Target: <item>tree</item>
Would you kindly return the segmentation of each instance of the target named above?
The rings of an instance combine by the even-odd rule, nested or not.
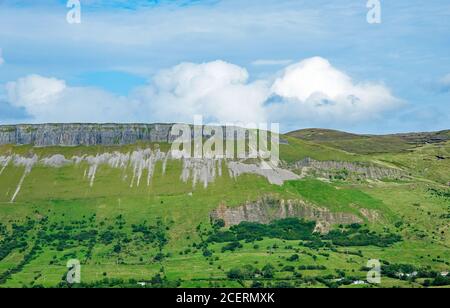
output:
[[[263,267],[262,272],[263,277],[269,279],[274,277],[275,271],[275,267],[270,264],[268,264]]]

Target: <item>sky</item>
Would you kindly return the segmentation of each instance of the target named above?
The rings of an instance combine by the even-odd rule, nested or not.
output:
[[[0,124],[28,123],[107,122],[135,123],[176,122],[193,123],[195,114],[203,116],[205,122],[242,124],[257,123],[279,123],[282,131],[316,127],[375,134],[450,129],[450,2],[446,0],[381,0],[380,24],[368,23],[368,0],[202,0],[142,0],[134,1],[112,0],[80,0],[81,23],[68,23],[67,14],[72,12],[72,0],[42,0],[38,1],[0,0]]]

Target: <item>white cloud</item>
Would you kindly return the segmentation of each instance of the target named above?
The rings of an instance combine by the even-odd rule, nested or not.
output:
[[[4,64],[4,62],[5,62],[3,57],[2,54],[2,50],[0,47],[0,65]]]
[[[371,83],[355,83],[348,75],[332,66],[327,60],[319,57],[314,57],[289,66],[283,71],[281,76],[276,79],[272,87],[273,94],[281,99],[281,103],[275,103],[271,105],[270,109],[281,118],[295,118],[299,120],[318,121],[358,121],[369,119],[401,104],[400,100],[394,97],[388,88],[381,84]]]
[[[257,66],[284,66],[292,63],[294,61],[292,60],[282,60],[260,59],[252,62],[252,65]]]
[[[179,1],[168,1],[137,10],[123,9],[88,8],[89,4],[82,1],[82,23],[75,26],[67,23],[65,16],[68,10],[53,0],[51,7],[39,4],[42,1],[27,1],[27,5],[13,6],[4,5],[0,10],[0,42],[6,41],[20,66],[11,65],[9,75],[23,76],[22,66],[30,67],[45,74],[58,74],[62,76],[73,76],[93,69],[99,71],[109,71],[118,67],[130,73],[138,72],[146,77],[151,72],[179,63],[183,59],[215,59],[224,56],[228,57],[229,51],[239,49],[237,56],[242,59],[253,57],[279,57],[259,44],[275,38],[281,45],[282,37],[291,41],[295,37],[295,46],[311,43],[311,35],[317,38],[322,27],[323,17],[311,10],[300,7],[296,1],[282,4],[268,0],[263,6],[258,0],[244,1],[239,0],[213,1],[214,5],[198,1],[193,5],[177,5],[173,3]],[[48,50],[52,50],[53,57],[48,57]],[[116,1],[104,1],[111,4]],[[51,67],[59,71],[48,69]]]
[[[40,106],[52,104],[52,102],[57,101],[59,97],[66,88],[66,85],[64,81],[53,78],[45,78],[38,75],[31,75],[13,82],[6,83],[6,88],[10,102],[17,107],[24,107],[32,110],[40,108]]]
[[[132,100],[119,97],[99,89],[83,87],[68,87],[64,81],[53,78],[48,78],[37,75],[31,75],[6,84],[6,91],[8,100],[11,105],[24,108],[27,113],[32,116],[34,122],[104,122],[115,121],[119,122],[132,120],[137,113],[138,106]]]
[[[287,67],[274,82],[266,80],[249,81],[249,75],[246,69],[223,61],[217,61],[199,64],[191,63],[183,63],[157,73],[148,85],[137,88],[127,97],[120,97],[99,89],[82,87],[71,87],[61,80],[33,75],[8,83],[6,87],[8,100],[13,106],[22,107],[39,122],[192,122],[194,114],[202,115],[207,121],[222,122],[246,122],[278,121],[284,125],[294,124],[299,125],[309,121],[317,121],[322,123],[337,122],[361,121],[372,118],[398,105],[398,101],[383,84],[355,83],[349,76],[335,68],[327,60],[320,58],[311,58]]]
[[[193,114],[200,114],[211,121],[224,122],[248,121],[253,122],[266,120],[263,105],[268,95],[268,88],[265,82],[261,81],[248,83],[249,75],[246,69],[221,61],[215,61],[201,64],[184,63],[167,70],[163,70],[155,76],[151,84],[136,91],[135,95],[139,96],[140,100],[149,102],[149,112],[159,120],[166,121],[192,121]]]

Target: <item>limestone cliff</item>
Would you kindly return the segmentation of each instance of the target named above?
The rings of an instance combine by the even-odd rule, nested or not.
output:
[[[242,222],[256,222],[266,224],[278,219],[291,218],[302,218],[306,220],[316,221],[316,232],[327,233],[333,224],[341,224],[364,223],[362,218],[350,213],[335,213],[325,208],[315,206],[307,203],[301,200],[281,200],[269,196],[254,202],[247,202],[246,204],[236,207],[228,207],[222,204],[210,214],[212,219],[222,219],[227,227],[238,224]]]
[[[403,170],[383,167],[377,165],[366,163],[345,162],[339,161],[319,161],[308,158],[287,166],[290,169],[295,170],[300,174],[304,176],[310,176],[326,178],[333,178],[340,177],[352,179],[376,179],[378,180],[387,178],[388,179],[394,179],[406,177],[406,174]]]
[[[169,142],[171,125],[169,124],[40,124],[38,125],[14,125],[0,126],[0,144],[34,145],[37,146],[67,146],[90,145],[116,145],[131,144],[139,141],[156,142]]]
[[[177,137],[171,134],[172,128],[174,124],[38,124],[34,125],[28,124],[20,125],[0,125],[0,145],[8,144],[19,145],[51,146],[108,145],[119,145],[132,144],[140,141],[145,142],[173,142]],[[204,126],[204,130],[199,130],[203,137],[208,138],[215,134],[219,134],[221,129],[225,140],[231,139],[249,138],[249,131],[243,128],[237,127],[222,127],[218,126],[210,127],[206,131]],[[191,136],[197,133],[191,125]],[[287,143],[281,138],[280,143]]]

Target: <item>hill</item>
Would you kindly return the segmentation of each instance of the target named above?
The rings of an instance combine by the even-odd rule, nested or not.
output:
[[[303,140],[309,141],[335,148],[348,152],[362,154],[385,153],[395,153],[404,152],[419,146],[427,144],[440,143],[450,140],[450,130],[435,132],[412,133],[385,135],[361,135],[348,133],[334,130],[318,129],[305,129],[294,131],[287,134],[289,136]]]
[[[66,287],[67,261],[75,259],[81,261],[82,287],[144,286],[149,287],[387,287],[402,286],[418,287],[450,284],[441,274],[450,270],[449,190],[446,184],[450,170],[450,142],[418,145],[412,150],[368,155],[351,153],[316,142],[284,136],[279,152],[283,162],[279,169],[262,170],[252,161],[208,159],[176,159],[167,155],[171,145],[164,140],[154,142],[143,140],[129,144],[64,146],[0,145],[0,287]],[[384,272],[380,285],[367,283],[368,259],[379,259]],[[115,136],[124,136],[123,132],[115,126]],[[411,277],[416,271],[421,277]]]

